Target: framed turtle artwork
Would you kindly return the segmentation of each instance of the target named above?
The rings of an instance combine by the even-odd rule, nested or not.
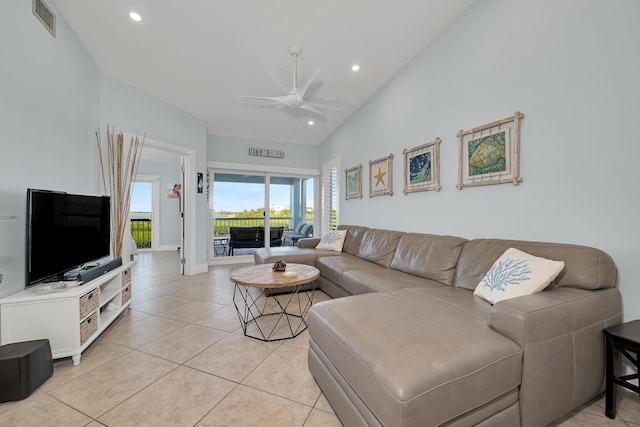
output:
[[[520,120],[525,116],[517,111],[513,116],[468,130],[460,130],[458,134],[459,144],[459,157],[458,180],[457,188],[461,189],[465,187],[509,183],[517,185],[521,182],[519,162],[520,158]]]
[[[501,175],[510,173],[510,150],[509,129],[508,127],[471,139],[465,143],[465,178],[471,179],[497,175]]]

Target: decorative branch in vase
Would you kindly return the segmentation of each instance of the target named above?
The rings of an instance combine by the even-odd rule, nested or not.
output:
[[[111,196],[111,219],[112,225],[111,232],[112,252],[114,258],[121,257],[126,226],[130,208],[131,192],[131,186],[136,176],[146,133],[140,141],[137,132],[126,148],[124,141],[124,137],[122,133],[115,135],[114,130],[107,125],[106,144],[102,143],[99,129],[96,133],[96,137],[99,153],[100,166],[105,194]]]

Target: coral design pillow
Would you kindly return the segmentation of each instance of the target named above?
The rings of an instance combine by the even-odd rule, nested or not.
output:
[[[564,261],[555,261],[533,256],[514,248],[509,248],[492,266],[475,289],[474,294],[493,304],[503,300],[542,291],[554,280],[564,267]]]
[[[324,249],[336,251],[341,252],[345,239],[346,234],[346,230],[334,230],[324,235],[316,247],[318,249]]]

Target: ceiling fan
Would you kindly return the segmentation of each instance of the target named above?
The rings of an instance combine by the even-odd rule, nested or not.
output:
[[[305,74],[298,82],[297,75],[297,59],[302,52],[302,48],[296,44],[289,47],[289,52],[293,59],[293,85],[287,95],[273,97],[255,96],[240,96],[240,98],[244,98],[275,102],[285,106],[307,110],[324,116],[324,110],[318,105],[305,100],[304,96],[310,85],[320,71],[319,69],[314,69]]]

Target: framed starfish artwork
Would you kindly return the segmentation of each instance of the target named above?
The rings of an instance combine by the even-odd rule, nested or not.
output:
[[[393,153],[388,156],[384,157],[375,160],[369,161],[369,197],[382,196],[386,195],[393,196],[393,188],[392,184],[393,172],[392,168],[393,164]]]

